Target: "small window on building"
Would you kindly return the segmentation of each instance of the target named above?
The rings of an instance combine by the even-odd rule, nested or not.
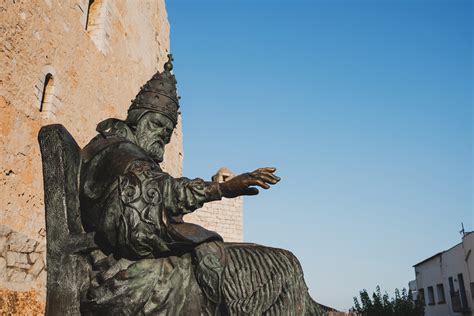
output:
[[[450,295],[452,296],[454,292],[455,292],[454,287],[453,277],[449,277],[448,281],[449,279]]]
[[[437,286],[437,290],[438,304],[445,304],[446,302],[445,294],[444,289],[444,285],[442,284],[438,284]]]
[[[51,73],[49,73],[45,76],[44,83],[41,99],[40,107],[39,109],[42,113],[45,109],[49,109],[51,107],[52,99],[54,96],[54,79]]]
[[[60,79],[57,75],[55,69],[50,65],[44,65],[39,73],[35,83],[31,100],[33,105],[36,110],[40,112],[39,116],[43,119],[54,119],[56,115],[56,112],[61,105],[61,101],[59,97],[60,93]]]
[[[86,19],[85,28],[87,30],[89,30],[92,25],[94,25],[95,19],[98,12],[97,13],[98,1],[93,0],[89,0],[88,3]]]
[[[435,305],[435,301],[434,290],[432,286],[428,287],[428,304],[431,305]]]
[[[425,297],[424,290],[423,288],[418,290],[418,300],[420,301],[421,305],[425,306],[426,305],[425,301]]]
[[[87,7],[84,11],[86,15],[84,25],[86,32],[91,39],[99,50],[105,55],[108,50],[108,34],[109,26],[110,22],[108,18],[109,6],[109,0],[87,0]]]
[[[466,291],[463,276],[462,272],[461,274],[458,274],[458,278],[459,286],[461,297],[462,305],[464,308],[468,308],[468,305]]]

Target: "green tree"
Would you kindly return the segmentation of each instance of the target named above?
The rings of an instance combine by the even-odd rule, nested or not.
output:
[[[399,289],[395,289],[394,297],[391,300],[386,291],[382,296],[380,286],[377,286],[375,291],[372,295],[372,299],[366,289],[359,292],[360,302],[358,298],[354,296],[354,306],[351,310],[362,316],[424,316],[424,308],[419,301],[414,301],[411,290],[407,291],[404,287],[401,291]]]

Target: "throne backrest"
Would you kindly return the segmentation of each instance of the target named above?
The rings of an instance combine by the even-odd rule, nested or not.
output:
[[[46,219],[46,223],[48,235],[53,238],[52,242],[61,242],[62,238],[66,238],[71,234],[80,234],[84,232],[82,228],[79,207],[79,172],[81,160],[80,157],[80,148],[74,139],[66,129],[61,124],[55,124],[42,127],[39,133],[39,139],[42,157],[45,197]]]
[[[79,314],[79,291],[84,283],[84,279],[79,273],[85,272],[78,266],[82,263],[74,254],[81,242],[79,241],[88,239],[82,227],[79,206],[79,173],[81,161],[80,148],[68,131],[62,125],[56,124],[42,127],[38,136],[42,156],[46,226],[47,252],[47,291],[46,314],[51,315]]]

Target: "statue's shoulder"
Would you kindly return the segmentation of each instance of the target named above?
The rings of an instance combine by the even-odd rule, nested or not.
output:
[[[98,124],[97,129],[98,135],[91,140],[83,149],[81,152],[83,162],[87,163],[94,159],[95,159],[107,156],[115,156],[119,154],[122,159],[126,157],[132,157],[140,159],[149,159],[149,158],[145,151],[135,143],[135,140],[131,130],[123,121],[116,119],[108,119]]]
[[[156,165],[156,163],[148,156],[146,152],[131,139],[122,133],[117,133],[115,129],[110,129],[100,130],[100,123],[98,129],[99,134],[88,143],[81,151],[81,165],[80,170],[81,196],[82,204],[87,206],[88,200],[94,200],[102,198],[105,190],[121,176],[136,162],[140,162],[146,164]],[[89,205],[85,208],[93,208],[93,206]]]

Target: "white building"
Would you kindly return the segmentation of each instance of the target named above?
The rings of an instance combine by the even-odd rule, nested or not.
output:
[[[425,316],[451,316],[449,315],[461,316],[474,315],[474,254],[471,253],[474,248],[474,232],[464,234],[462,242],[447,250],[438,253],[414,265],[416,277],[416,284],[417,296],[425,305]],[[415,285],[412,280],[410,287]]]

